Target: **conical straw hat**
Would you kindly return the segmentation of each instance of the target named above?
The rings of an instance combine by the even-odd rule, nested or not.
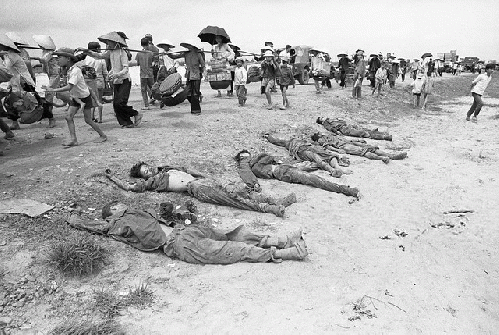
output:
[[[4,34],[0,34],[0,45],[11,49],[15,51],[19,52],[19,50],[12,40],[9,38]]]
[[[33,38],[36,43],[42,48],[48,50],[56,50],[56,46],[52,39],[49,35],[33,35]]]
[[[8,37],[17,45],[23,45],[27,46],[30,44],[27,42],[17,33],[15,32],[7,32],[6,35]]]
[[[98,40],[104,43],[107,41],[112,41],[121,44],[121,45],[126,47],[127,45],[125,40],[121,35],[114,31],[100,36],[99,35]]]
[[[157,46],[160,47],[165,46],[169,46],[170,48],[174,48],[175,46],[172,42],[167,39],[162,40],[161,42],[157,43],[156,47]]]

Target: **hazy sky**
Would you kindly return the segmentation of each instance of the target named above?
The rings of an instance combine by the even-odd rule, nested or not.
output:
[[[124,31],[130,39],[128,43],[131,48],[140,48],[140,38],[147,33],[152,33],[155,44],[165,37],[177,44],[187,39],[195,38],[202,28],[208,25],[217,25],[225,28],[234,43],[246,51],[257,52],[263,46],[265,41],[272,41],[277,48],[288,44],[308,44],[335,54],[342,52],[352,53],[360,47],[368,53],[391,52],[400,57],[411,58],[420,57],[423,52],[442,53],[455,49],[460,56],[477,56],[483,59],[499,59],[499,0],[380,0],[376,1],[292,0],[216,0],[184,0],[180,1],[156,0],[78,0],[2,0],[2,18],[0,22],[0,32],[16,31],[33,44],[31,36],[35,34],[50,34],[58,47],[65,46],[74,47],[85,46],[99,36],[113,30]]]

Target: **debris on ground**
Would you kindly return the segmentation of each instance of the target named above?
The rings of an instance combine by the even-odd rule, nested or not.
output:
[[[22,199],[10,198],[12,199],[0,200],[0,214],[25,214],[31,217],[36,217],[54,208],[54,207],[34,200],[28,199]]]

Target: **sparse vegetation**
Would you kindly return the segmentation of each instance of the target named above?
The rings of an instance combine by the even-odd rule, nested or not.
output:
[[[104,318],[110,319],[118,315],[119,315],[120,310],[130,306],[134,306],[143,307],[149,305],[153,302],[153,294],[146,284],[141,284],[136,287],[129,290],[126,294],[120,295],[111,290],[94,290],[94,308],[101,313]]]
[[[70,319],[64,322],[51,331],[51,335],[119,335],[124,335],[125,333],[120,325],[116,321],[109,319],[97,321],[91,320]]]
[[[98,272],[105,263],[108,257],[108,251],[99,244],[94,237],[86,233],[77,232],[64,237],[63,240],[55,243],[49,252],[48,257],[48,261],[63,273],[72,276],[82,276],[92,274]]]

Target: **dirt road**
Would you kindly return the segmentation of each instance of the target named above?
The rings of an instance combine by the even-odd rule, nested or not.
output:
[[[495,106],[484,107],[477,124],[465,121],[464,116],[471,102],[466,88],[473,77],[465,76],[438,81],[427,112],[410,107],[411,96],[400,82],[381,99],[369,96],[368,87],[364,86],[365,97],[359,102],[349,98],[350,92],[336,87],[317,96],[312,85],[295,87],[288,92],[292,109],[267,111],[256,84],[248,85],[249,97],[247,107],[238,107],[236,98],[217,98],[207,84],[203,84],[203,115],[191,116],[187,103],[161,110],[155,108],[145,113],[143,126],[136,129],[118,129],[110,106],[106,105],[103,129],[110,138],[105,144],[90,143],[97,136],[84,123],[81,116],[76,121],[81,146],[63,150],[60,145],[67,133],[62,110],[57,111],[57,128],[48,131],[43,123],[24,127],[0,160],[1,198],[28,197],[63,208],[63,202],[75,202],[84,209],[99,208],[110,199],[119,199],[144,209],[166,200],[188,199],[184,196],[168,194],[127,194],[90,175],[108,167],[125,175],[129,167],[139,160],[188,166],[212,175],[227,183],[237,179],[233,157],[238,150],[264,151],[285,156],[286,152],[261,139],[262,132],[273,129],[291,133],[305,126],[323,130],[314,120],[319,116],[342,117],[365,126],[387,130],[393,135],[393,142],[369,141],[384,148],[408,151],[408,159],[387,164],[350,155],[352,173],[335,181],[357,187],[361,190],[362,200],[351,203],[345,196],[303,186],[265,180],[261,183],[264,191],[272,194],[297,193],[298,202],[289,207],[284,218],[199,203],[200,212],[219,228],[233,228],[242,223],[259,232],[282,233],[303,227],[310,254],[306,261],[275,264],[238,264],[227,266],[199,266],[172,260],[163,255],[141,253],[115,241],[105,240],[114,252],[112,264],[97,276],[79,281],[52,274],[60,287],[60,306],[52,300],[41,300],[4,313],[31,325],[31,330],[46,332],[70,314],[81,313],[74,305],[90,299],[93,288],[100,287],[118,290],[144,282],[148,282],[155,296],[155,303],[147,309],[128,309],[118,320],[130,334],[338,334],[424,334],[447,333],[462,334],[495,333],[499,326],[499,258],[497,247],[499,229],[498,118],[498,81],[493,78],[485,99]],[[0,248],[14,259],[8,262],[4,257],[5,280],[14,280],[28,271],[36,273],[41,280],[49,280],[38,255],[48,244],[35,244],[36,238],[17,236],[11,220],[2,226],[8,243]],[[456,209],[471,209],[473,214],[443,214]],[[139,93],[133,92],[133,105],[140,107]],[[50,227],[50,219],[44,219],[39,229]],[[55,139],[43,139],[45,132],[55,133]],[[281,97],[276,93],[273,98],[277,104]],[[98,215],[88,209],[88,216]]]

